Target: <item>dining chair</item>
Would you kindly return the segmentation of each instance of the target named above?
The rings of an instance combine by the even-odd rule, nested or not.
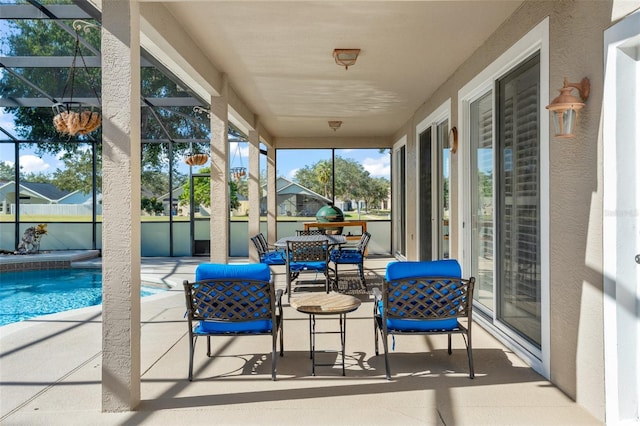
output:
[[[329,270],[328,266],[329,256],[328,241],[289,241],[287,244],[287,251],[285,257],[287,263],[286,290],[289,302],[291,296],[292,288],[292,282],[303,272],[322,272],[325,277],[325,288],[327,293],[329,293]]]
[[[379,356],[378,345],[378,334],[382,339],[385,355],[386,378],[390,381],[391,375],[389,361],[388,338],[389,334],[394,338],[399,335],[429,335],[446,334],[448,338],[448,354],[452,355],[451,339],[453,334],[461,334],[465,342],[469,366],[469,377],[473,379],[474,375],[471,334],[473,291],[476,278],[462,279],[460,265],[455,259],[430,261],[394,262],[387,264],[386,273],[381,292],[378,288],[373,288],[374,298],[374,316],[375,354]]]
[[[356,247],[347,247],[341,246],[338,248],[330,251],[330,261],[334,263],[335,276],[336,282],[338,282],[339,276],[338,269],[338,265],[342,264],[343,265],[348,264],[357,265],[359,274],[360,281],[366,290],[366,284],[364,272],[364,260],[367,247],[372,235],[365,231],[362,235]]]
[[[268,265],[286,265],[285,256],[285,251],[274,248],[270,250],[266,244],[266,239],[263,243],[264,236],[260,233],[250,238],[259,256],[259,261]]]
[[[260,242],[264,248],[264,250],[268,252],[271,251],[279,250],[278,248],[273,245],[271,245],[268,243],[266,238],[263,233],[259,232],[261,233],[256,234],[257,237]]]
[[[189,339],[189,381],[193,381],[193,370],[195,346],[198,337],[207,337],[207,356],[212,357],[211,336],[246,336],[271,335],[272,339],[272,380],[276,380],[277,341],[279,335],[279,355],[283,357],[283,329],[282,290],[276,290],[271,277],[269,266],[265,264],[224,264],[202,263],[195,270],[195,282],[184,281]]]

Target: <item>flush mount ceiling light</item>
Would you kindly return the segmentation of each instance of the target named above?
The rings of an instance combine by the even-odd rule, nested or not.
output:
[[[336,63],[341,66],[344,66],[347,71],[349,66],[353,66],[356,62],[361,49],[334,49],[333,54]]]
[[[328,123],[329,127],[335,131],[342,126],[342,121],[328,121]]]

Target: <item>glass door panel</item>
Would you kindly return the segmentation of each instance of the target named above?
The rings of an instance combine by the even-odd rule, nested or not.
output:
[[[500,285],[498,318],[539,346],[541,341],[541,278],[540,255],[540,167],[539,144],[539,59],[537,55],[498,81],[498,143],[500,147],[498,158],[500,205],[498,260],[497,267]]]
[[[439,225],[438,234],[438,252],[439,258],[444,259],[449,258],[450,254],[449,222],[450,218],[450,166],[451,154],[449,148],[445,148],[448,137],[448,120],[437,125],[437,143],[439,154],[439,168],[438,191],[438,221]]]
[[[420,157],[419,164],[419,188],[420,192],[419,197],[419,239],[420,255],[419,259],[424,261],[433,259],[433,255],[432,250],[433,246],[432,201],[432,153],[431,149],[432,145],[431,140],[432,130],[431,126],[419,135],[419,153]]]
[[[403,145],[393,151],[394,157],[393,163],[395,168],[393,172],[394,178],[394,194],[392,199],[393,205],[392,209],[393,219],[394,245],[393,250],[395,254],[401,257],[406,257],[406,185],[405,162],[405,155],[406,147]]]
[[[472,275],[476,277],[476,283],[474,298],[485,308],[490,311],[494,311],[494,237],[493,233],[494,225],[494,194],[493,137],[492,92],[489,92],[470,104],[471,173],[472,245]]]

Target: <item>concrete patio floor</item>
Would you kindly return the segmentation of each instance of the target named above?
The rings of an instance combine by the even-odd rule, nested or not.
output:
[[[187,380],[188,342],[182,279],[193,279],[195,266],[204,258],[144,258],[142,264],[142,276],[176,284],[175,290],[142,299],[141,355],[142,365],[141,403],[135,412],[101,413],[101,319],[99,306],[42,317],[0,328],[0,422],[9,425],[206,425],[552,425],[579,425],[600,424],[597,420],[534,371],[480,327],[474,326],[473,347],[476,378],[469,380],[467,359],[462,338],[454,335],[454,352],[450,357],[446,350],[446,336],[403,336],[395,339],[395,349],[390,356],[393,380],[385,381],[384,356],[374,354],[372,303],[367,294],[359,295],[363,305],[347,318],[346,377],[342,376],[336,353],[324,354],[320,362],[336,362],[334,367],[317,367],[317,376],[311,376],[307,317],[285,305],[284,339],[285,355],[277,360],[277,382],[270,381],[270,337],[219,338],[213,341],[214,358],[206,359],[206,340],[200,339],[196,348],[193,383]],[[365,263],[369,272],[383,276],[388,259],[370,259]],[[337,335],[319,336],[318,349],[336,349],[340,345]],[[330,329],[337,327],[337,318],[324,317],[319,320],[319,327]],[[275,270],[277,285],[284,287],[284,269]]]

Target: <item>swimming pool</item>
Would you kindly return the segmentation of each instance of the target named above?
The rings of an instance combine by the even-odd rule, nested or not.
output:
[[[0,274],[0,326],[40,316],[90,306],[102,304],[102,271],[98,269],[56,269],[54,270],[32,270],[16,272],[4,272]],[[143,286],[141,290],[142,297],[165,291],[167,288]]]

